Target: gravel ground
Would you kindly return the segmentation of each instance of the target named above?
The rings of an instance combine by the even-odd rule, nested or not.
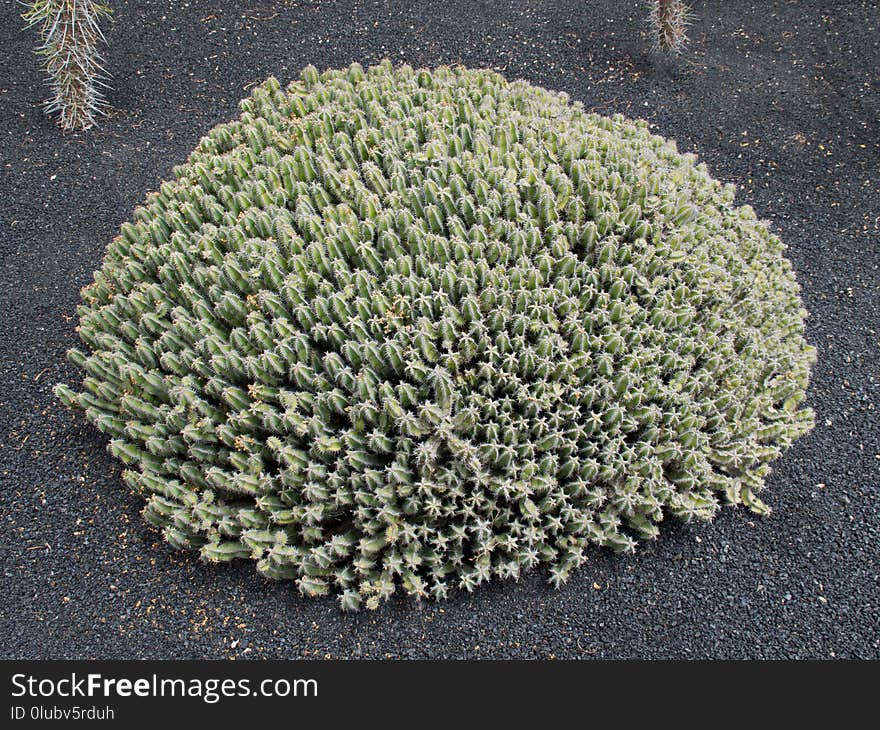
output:
[[[419,657],[423,658],[750,657],[880,657],[878,342],[880,338],[880,78],[880,8],[870,0],[794,2],[696,2],[691,50],[677,63],[649,54],[644,1],[402,2],[112,1],[116,18],[107,28],[114,114],[97,131],[62,136],[41,113],[42,77],[12,0],[6,0],[0,20],[0,312],[0,448],[3,606],[0,616],[0,655],[7,658]],[[341,614],[333,600],[304,600],[289,586],[257,577],[251,563],[215,568],[173,551],[145,526],[100,433],[53,400],[52,384],[75,377],[63,354],[76,341],[74,309],[108,242],[148,190],[155,189],[209,128],[236,115],[238,100],[269,73],[287,81],[309,62],[323,69],[385,58],[421,66],[460,62],[567,92],[593,110],[642,117],[706,161],[717,178],[733,182],[787,243],[809,310],[808,337],[820,352],[809,396],[819,424],[777,463],[766,496],[775,513],[759,520],[741,509],[725,509],[712,525],[667,524],[660,539],[627,558],[599,550],[560,592],[548,589],[540,572],[435,604],[418,604],[401,598],[373,613]]]

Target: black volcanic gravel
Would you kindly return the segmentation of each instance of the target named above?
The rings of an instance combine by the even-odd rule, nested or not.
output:
[[[791,2],[696,2],[691,48],[678,62],[651,56],[644,21],[647,3],[581,0],[501,2],[320,2],[113,0],[116,20],[106,25],[113,114],[97,131],[63,135],[42,115],[43,77],[12,1],[0,16],[0,449],[2,548],[0,655],[6,658],[507,657],[880,657],[880,558],[878,399],[880,324],[880,45],[880,8],[870,0]],[[820,353],[810,392],[818,427],[779,460],[765,496],[775,513],[761,520],[742,509],[726,509],[713,524],[666,524],[660,538],[629,557],[599,550],[560,592],[547,588],[541,571],[437,603],[417,604],[402,597],[372,613],[342,614],[333,600],[304,600],[289,584],[264,581],[249,562],[218,568],[173,551],[140,519],[141,500],[129,494],[101,434],[53,400],[52,385],[77,377],[63,355],[74,342],[78,296],[120,225],[212,126],[237,115],[237,102],[270,73],[286,82],[309,62],[322,69],[385,58],[420,66],[459,62],[566,92],[593,110],[647,118],[657,132],[698,153],[717,177],[740,186],[739,202],[750,202],[787,243],[809,311],[808,336]]]

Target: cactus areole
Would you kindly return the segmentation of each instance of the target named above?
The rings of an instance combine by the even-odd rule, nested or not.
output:
[[[483,70],[394,68],[387,63],[319,73],[311,66],[284,89],[271,77],[242,102],[240,119],[213,129],[109,245],[102,267],[82,293],[79,333],[87,346],[68,355],[86,373],[80,392],[60,384],[55,392],[110,437],[110,450],[128,466],[124,480],[146,498],[145,516],[174,547],[197,551],[209,562],[253,557],[261,575],[293,581],[305,595],[336,594],[344,608],[375,607],[397,590],[438,598],[544,564],[554,585],[563,582],[596,545],[631,551],[638,538],[653,538],[665,516],[710,519],[723,501],[767,512],[758,495],[774,457],[812,427],[812,412],[802,404],[815,351],[804,342],[804,308],[782,244],[748,206],[735,206],[734,191],[641,122],[592,114],[560,95]]]

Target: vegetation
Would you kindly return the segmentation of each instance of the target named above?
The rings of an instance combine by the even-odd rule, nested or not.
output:
[[[814,350],[803,341],[805,311],[781,241],[695,159],[649,131],[646,123],[589,114],[564,96],[480,70],[439,68],[432,72],[384,63],[366,71],[357,65],[320,74],[311,66],[284,89],[271,77],[242,102],[240,119],[214,129],[121,229],[82,298],[79,333],[87,347],[69,352],[86,377],[79,392],[61,384],[55,391],[110,437],[111,451],[129,466],[124,479],[147,498],[146,516],[175,547],[196,550],[210,562],[252,557],[263,576],[294,580],[305,595],[338,594],[344,608],[375,607],[399,588],[415,596],[445,597],[450,586],[472,589],[493,577],[513,578],[543,563],[556,586],[582,563],[591,544],[632,551],[638,538],[653,538],[667,514],[686,520],[711,518],[723,501],[767,512],[758,496],[773,458],[812,426],[812,412],[802,407]]]
[[[107,105],[101,90],[106,87],[107,75],[102,66],[102,59],[98,49],[104,38],[100,28],[100,21],[111,14],[110,8],[93,0],[38,0],[28,3],[28,10],[22,15],[28,24],[39,29],[41,42],[38,53],[43,57],[53,95],[45,103],[47,113],[57,115],[62,130],[81,130],[94,126],[98,117],[106,112]]]
[[[676,54],[680,54],[688,42],[687,31],[691,17],[691,11],[688,5],[682,0],[653,0],[649,18],[654,35],[656,49],[661,51]]]

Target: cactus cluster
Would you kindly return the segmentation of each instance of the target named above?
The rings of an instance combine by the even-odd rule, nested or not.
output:
[[[704,166],[638,122],[593,115],[566,97],[483,70],[394,68],[387,62],[365,70],[359,65],[320,74],[311,66],[284,89],[271,77],[242,102],[240,119],[215,128],[121,229],[82,298],[79,333],[88,347],[68,354],[86,375],[80,392],[60,384],[55,391],[110,437],[110,448],[127,466],[125,481],[147,498],[145,515],[174,547],[199,551],[210,562],[252,557],[261,575],[294,581],[305,595],[337,594],[344,609],[373,608],[396,591],[442,599],[452,586],[470,590],[493,577],[512,578],[542,563],[557,586],[583,561],[591,544],[632,551],[637,538],[654,538],[665,515],[710,519],[722,501],[767,510],[758,497],[771,460],[812,425],[812,412],[801,406],[814,352],[803,340],[805,310],[782,244],[748,206],[735,207],[733,187],[713,180]]]

